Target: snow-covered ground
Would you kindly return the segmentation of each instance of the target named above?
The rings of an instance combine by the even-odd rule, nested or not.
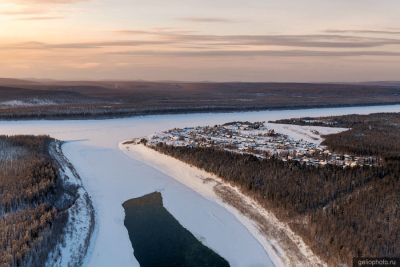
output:
[[[91,197],[94,205],[97,220],[91,247],[85,262],[85,266],[139,266],[133,254],[133,249],[129,240],[128,233],[123,223],[124,217],[123,202],[131,198],[139,197],[157,190],[162,192],[166,207],[180,223],[206,244],[230,262],[232,266],[250,266],[254,267],[269,266],[271,260],[263,246],[253,234],[232,212],[211,199],[206,198],[167,175],[137,159],[128,156],[121,151],[118,146],[121,141],[177,127],[220,124],[235,120],[242,121],[264,121],[296,117],[338,115],[357,113],[362,114],[377,112],[400,112],[400,105],[385,106],[299,110],[291,110],[206,114],[160,115],[107,120],[19,121],[0,121],[0,134],[48,134],[58,139],[68,141],[63,147],[63,151],[82,178],[83,184]]]
[[[301,126],[293,125],[277,124],[273,124],[269,123],[268,126],[272,128],[277,132],[282,134],[287,135],[296,140],[304,139],[307,142],[315,144],[320,145],[323,140],[321,136],[326,135],[332,134],[347,130],[348,129],[342,128],[335,128],[315,126]],[[319,135],[314,133],[311,131],[319,131]]]
[[[0,108],[20,107],[43,106],[45,106],[57,104],[54,101],[46,99],[42,99],[32,98],[33,99],[21,100],[13,100],[0,102]]]
[[[83,187],[81,178],[69,161],[66,159],[61,150],[61,142],[57,142],[49,148],[52,156],[58,163],[60,167],[60,175],[64,185],[64,187],[72,187],[76,188],[76,198],[72,206],[68,208],[68,221],[64,230],[65,234],[62,242],[55,247],[48,257],[46,266],[51,267],[77,267],[82,266],[87,257],[86,256],[90,243],[90,239],[94,226],[94,210],[89,196],[85,188]]]
[[[231,262],[232,266],[324,266],[324,263],[318,259],[300,238],[285,224],[279,221],[272,213],[267,211],[250,198],[241,193],[239,189],[230,185],[214,175],[187,164],[169,156],[161,154],[156,151],[141,144],[137,144],[125,145],[121,143],[120,148],[129,156],[152,166],[163,173],[175,179],[207,199],[218,204],[233,214],[249,231],[263,247],[267,254],[269,259],[262,264],[262,262],[252,264],[247,260],[240,262]],[[284,233],[288,239],[296,245],[299,249],[298,251],[284,251],[284,246],[280,242],[283,236],[279,236],[279,240],[273,238],[269,239],[261,232],[261,226],[226,202],[215,190],[221,185],[230,189],[230,194],[236,194],[245,204],[246,208],[251,209],[264,217],[263,219],[267,221],[268,227],[277,232]],[[216,239],[217,244],[212,244],[217,251],[232,249],[226,244],[224,239]],[[222,217],[226,214],[215,214],[221,222],[225,222],[225,227],[230,229],[230,220]],[[238,251],[239,255],[249,255],[254,247],[248,247],[246,251]],[[304,256],[302,262],[289,253],[299,253]],[[180,213],[180,210],[175,211]]]
[[[258,237],[249,233],[250,228],[255,233],[254,227],[248,227],[249,222],[233,209],[231,209],[218,198],[213,190],[213,184],[204,184],[205,180],[210,177],[204,172],[196,169],[190,169],[183,163],[177,160],[158,153],[142,145],[135,145],[127,147],[121,144],[121,149],[130,157],[137,160],[170,178],[174,179],[174,182],[159,190],[162,194],[164,199],[164,206],[177,218],[181,218],[186,217],[188,210],[194,208],[193,212],[186,221],[180,221],[183,226],[191,231],[202,243],[216,251],[223,257],[227,259],[232,266],[283,266],[276,255],[268,254],[264,252],[265,248]],[[187,189],[197,193],[195,198],[186,198]],[[175,180],[186,187],[184,189],[175,184]],[[212,223],[203,223],[206,218]],[[267,252],[274,252],[272,248]],[[187,201],[191,201],[190,205]]]
[[[263,122],[250,123],[246,122],[232,122],[224,125],[205,126],[178,128],[171,129],[167,131],[156,133],[144,138],[148,146],[155,146],[160,143],[177,147],[215,147],[238,153],[248,153],[263,158],[274,156],[279,158],[285,161],[290,160],[296,161],[315,166],[321,165],[332,164],[343,166],[354,166],[371,162],[370,157],[357,157],[357,160],[348,154],[345,160],[340,161],[336,158],[343,156],[337,153],[331,153],[325,146],[321,145],[324,135],[345,131],[349,129],[343,128],[337,128],[319,127],[311,126],[307,127],[295,125],[282,125],[270,123],[267,125]],[[143,138],[138,138],[129,141],[135,143],[141,142]]]

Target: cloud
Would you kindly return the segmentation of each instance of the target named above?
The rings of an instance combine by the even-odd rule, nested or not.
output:
[[[86,1],[88,0],[12,0],[8,2],[18,3],[16,4],[32,5],[51,4],[69,4]]]
[[[18,18],[18,20],[24,20],[33,21],[38,20],[36,21],[47,20],[53,20],[65,18],[62,16],[33,16],[31,17],[26,17]]]
[[[198,34],[163,31],[144,31],[146,30],[134,31],[124,30],[122,31],[117,31],[120,33],[138,35],[147,35],[156,37],[156,38],[182,44],[202,44],[215,45],[238,46],[277,46],[315,48],[368,48],[381,47],[387,45],[396,45],[400,44],[400,39],[390,38],[364,37],[350,35],[336,34],[320,34],[298,35],[204,35]]]
[[[335,29],[325,30],[326,33],[343,34],[375,34],[394,35],[400,35],[400,30],[371,30],[353,29],[345,30]]]
[[[28,42],[4,45],[0,49],[21,50],[33,50],[48,51],[60,49],[69,49],[73,51],[111,48],[102,52],[117,55],[150,56],[203,57],[290,57],[356,57],[365,56],[398,57],[400,53],[400,40],[395,38],[367,37],[339,34],[280,35],[204,35],[191,32],[168,29],[148,30],[126,30],[116,31],[120,34],[136,36],[135,40],[117,40],[89,42],[56,43],[34,42]]]
[[[327,51],[295,50],[231,50],[206,50],[204,51],[134,51],[112,52],[107,54],[130,56],[162,56],[185,57],[347,57],[370,56],[386,56],[391,57],[396,56],[396,57],[400,56],[400,52],[378,51]]]
[[[44,9],[40,7],[27,7],[23,6],[25,7],[19,7],[11,9],[4,9],[0,11],[0,15],[15,16],[35,15],[45,13],[45,9]]]
[[[240,21],[236,20],[224,18],[212,17],[183,17],[181,18],[177,18],[177,20],[188,22],[201,23],[236,23]]]
[[[88,0],[12,0],[7,2],[10,6],[1,9],[0,14],[9,16],[14,17],[19,20],[32,20],[45,19],[45,17],[61,17],[60,15],[55,16],[54,12],[58,13],[65,10],[65,6],[64,8],[60,7],[70,4],[74,4],[79,2],[90,1]]]
[[[67,68],[68,67],[76,69],[93,69],[99,67],[101,64],[97,62],[89,62],[85,63],[73,63],[67,64]]]
[[[93,42],[51,44],[32,42],[16,44],[11,47],[18,49],[63,49],[116,47],[156,45],[167,45],[171,47],[190,47],[217,48],[224,49],[232,47],[267,46],[281,47],[306,48],[346,49],[347,48],[376,48],[391,45],[400,45],[400,39],[394,38],[368,37],[362,37],[353,35],[337,34],[319,34],[297,35],[204,35],[191,31],[182,31],[170,29],[161,29],[157,30],[119,30],[114,32],[125,35],[134,35],[138,40],[128,40]],[[49,16],[42,15],[38,16],[29,16],[18,18],[21,20],[42,20],[59,19],[63,16]],[[328,30],[331,32],[349,32],[342,30]],[[393,34],[397,31],[388,31]],[[376,31],[367,31],[370,32],[378,32]],[[144,36],[148,36],[143,40]]]
[[[5,49],[16,49],[37,50],[62,49],[94,49],[108,47],[134,47],[139,46],[158,45],[171,44],[167,41],[160,41],[162,40],[157,41],[133,40],[122,40],[120,41],[115,41],[93,42],[69,43],[65,43],[53,44],[41,42],[26,42],[9,45],[3,46],[0,48]]]
[[[191,34],[196,34],[196,31],[186,30],[180,30],[172,28],[165,27],[163,28],[157,28],[153,30],[116,30],[112,32],[123,35],[147,35],[151,36],[170,35]]]
[[[180,40],[194,40],[208,42],[215,42],[230,45],[249,45],[278,46],[301,47],[339,48],[356,48],[377,47],[392,44],[400,44],[400,40],[394,39],[363,38],[361,38],[338,35],[232,35],[228,36],[206,35],[188,35],[184,36],[177,36],[176,38]]]

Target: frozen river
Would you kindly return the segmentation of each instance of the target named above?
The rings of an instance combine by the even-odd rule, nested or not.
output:
[[[148,116],[118,119],[100,120],[20,121],[0,121],[0,134],[47,134],[58,139],[68,141],[63,147],[64,152],[81,176],[85,187],[91,196],[96,213],[96,226],[91,248],[85,264],[96,267],[107,266],[140,266],[133,255],[133,251],[124,222],[124,210],[121,204],[129,199],[139,197],[157,191],[162,192],[165,206],[172,215],[186,228],[205,244],[227,260],[233,266],[247,266],[252,267],[273,266],[273,262],[254,236],[227,210],[216,203],[201,196],[172,178],[137,160],[130,158],[119,149],[118,145],[121,141],[135,137],[145,136],[155,132],[177,127],[218,124],[236,120],[263,121],[295,117],[339,115],[356,113],[361,114],[380,112],[400,112],[400,105],[386,106],[338,108],[249,112],[169,115]]]

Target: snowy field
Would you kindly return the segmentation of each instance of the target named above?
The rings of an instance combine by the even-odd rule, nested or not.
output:
[[[220,124],[232,121],[264,121],[296,117],[339,115],[356,113],[363,114],[378,112],[400,112],[400,105],[385,106],[299,110],[291,110],[206,114],[163,115],[104,120],[24,121],[0,121],[0,134],[47,134],[58,139],[68,141],[63,147],[63,151],[80,175],[86,188],[92,199],[96,214],[96,225],[91,247],[86,259],[86,266],[140,266],[133,255],[133,251],[124,223],[124,210],[122,206],[123,201],[157,191],[162,192],[166,207],[178,221],[204,243],[230,262],[231,266],[239,266],[260,267],[273,265],[269,256],[261,243],[232,212],[211,199],[203,196],[164,173],[133,157],[128,156],[117,147],[121,141],[154,133],[176,127]]]

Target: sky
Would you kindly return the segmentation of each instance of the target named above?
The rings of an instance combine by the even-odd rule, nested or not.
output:
[[[394,0],[192,0],[0,0],[0,77],[76,80],[166,80],[189,81],[239,81],[316,82],[400,80],[400,1]]]

